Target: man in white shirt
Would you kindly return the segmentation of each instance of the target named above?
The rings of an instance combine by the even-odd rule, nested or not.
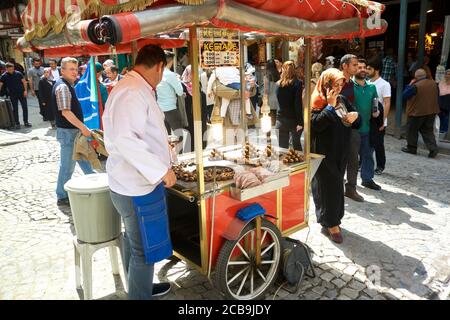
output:
[[[106,166],[113,204],[123,219],[125,227],[125,238],[123,250],[124,266],[128,272],[129,284],[128,299],[149,299],[170,292],[170,283],[153,284],[154,262],[161,260],[148,255],[148,249],[159,247],[159,242],[155,245],[147,236],[148,228],[158,228],[153,234],[165,234],[169,231],[164,187],[168,188],[175,184],[176,178],[171,166],[172,157],[164,122],[164,115],[157,103],[155,95],[156,87],[161,80],[166,63],[164,52],[159,46],[147,45],[139,51],[134,68],[118,82],[108,99],[103,117],[105,145],[109,155]],[[140,225],[144,215],[156,217],[152,224]],[[137,200],[147,199],[158,199],[142,208]],[[170,238],[167,234],[170,249],[169,256],[172,252]],[[146,232],[141,234],[140,228],[145,228]]]
[[[61,76],[61,72],[59,68],[57,67],[57,63],[56,59],[49,59],[49,64],[51,69],[50,74],[50,80],[56,81],[55,82],[59,80]]]
[[[377,166],[374,173],[380,175],[384,171],[386,162],[385,150],[384,143],[385,129],[388,124],[388,116],[390,111],[391,99],[391,87],[390,83],[383,79],[380,75],[382,64],[381,60],[375,58],[368,62],[367,67],[367,71],[370,82],[376,86],[378,97],[379,102],[383,105],[384,119],[383,125],[379,129],[379,138],[375,146],[375,150]]]

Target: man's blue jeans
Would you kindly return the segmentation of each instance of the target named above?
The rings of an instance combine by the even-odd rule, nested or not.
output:
[[[128,274],[128,298],[131,300],[148,300],[152,299],[153,282],[154,264],[146,264],[143,246],[137,216],[133,207],[132,197],[119,194],[111,191],[111,198],[114,206],[121,216],[123,220],[125,228],[125,232],[122,250],[122,259],[124,267]]]
[[[374,173],[374,157],[373,159],[374,152],[374,148],[370,146],[370,138],[368,133],[366,134],[360,134],[361,139],[360,150],[359,152],[361,161],[361,174],[362,182],[369,182],[373,181]]]
[[[92,168],[89,162],[81,160],[76,161],[72,159],[74,144],[76,136],[79,131],[78,129],[57,128],[56,135],[57,140],[60,144],[61,148],[60,159],[60,164],[56,192],[58,200],[68,198],[67,192],[64,189],[64,184],[71,179],[73,173],[75,168],[75,162],[77,162],[84,173],[85,174],[90,174],[95,173]]]

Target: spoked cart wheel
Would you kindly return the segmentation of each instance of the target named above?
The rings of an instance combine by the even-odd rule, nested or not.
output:
[[[278,274],[282,249],[281,246],[281,234],[277,227],[272,223],[266,220],[262,219],[261,228],[261,263],[257,266],[256,251],[256,222],[252,221],[242,230],[237,240],[227,240],[224,244],[218,257],[215,273],[215,279],[217,288],[229,299],[246,300],[258,299],[262,297],[267,289],[272,285]]]

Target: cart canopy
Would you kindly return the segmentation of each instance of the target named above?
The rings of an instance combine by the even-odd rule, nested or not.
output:
[[[375,2],[363,0],[300,0],[278,1],[256,0],[128,0],[47,0],[43,1],[31,0],[22,16],[26,34],[18,40],[18,47],[25,51],[36,49],[40,50],[48,48],[89,45],[107,42],[114,44],[125,44],[135,40],[158,36],[158,34],[186,28],[195,24],[237,29],[248,32],[259,32],[267,35],[298,36],[321,38],[343,38],[366,37],[383,33],[387,27],[387,23],[380,16],[385,6]]]

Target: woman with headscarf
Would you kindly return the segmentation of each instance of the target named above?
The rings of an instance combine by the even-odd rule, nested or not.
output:
[[[440,119],[440,132],[442,133],[448,131],[449,117],[450,105],[450,69],[446,70],[444,79],[441,80],[439,84],[439,101],[440,111],[439,115]]]
[[[52,129],[56,129],[55,118],[51,105],[52,90],[54,83],[50,78],[51,74],[51,68],[47,67],[48,68],[44,68],[44,72],[42,77],[41,77],[38,85],[39,89],[39,93],[38,98],[40,102],[43,107],[43,116],[51,122]]]
[[[344,214],[344,176],[350,144],[351,128],[358,128],[361,122],[358,115],[344,96],[340,94],[345,82],[345,75],[337,69],[331,68],[323,72],[319,78],[311,97],[312,118],[311,123],[311,152],[326,155],[312,181],[312,191],[316,209],[317,220],[322,226],[322,232],[336,243],[341,243],[343,239],[339,225]]]
[[[188,123],[187,130],[189,131],[191,139],[191,151],[194,151],[194,128],[193,105],[192,95],[193,95],[192,88],[192,70],[191,65],[188,65],[183,72],[181,79],[185,96],[185,107],[187,118]],[[202,133],[202,139],[206,131],[207,113],[206,95],[202,89],[200,82],[201,105],[201,111]],[[203,141],[202,144],[204,149],[207,142]],[[204,71],[199,68],[199,75]]]
[[[292,138],[293,148],[296,150],[302,150],[301,142],[300,139],[303,127],[303,106],[301,96],[303,83],[296,77],[295,65],[293,61],[287,61],[283,63],[281,77],[277,84],[278,86],[276,92],[279,107],[276,118],[276,129],[278,129],[279,137],[279,146],[283,148],[289,148],[289,139],[291,134]]]

